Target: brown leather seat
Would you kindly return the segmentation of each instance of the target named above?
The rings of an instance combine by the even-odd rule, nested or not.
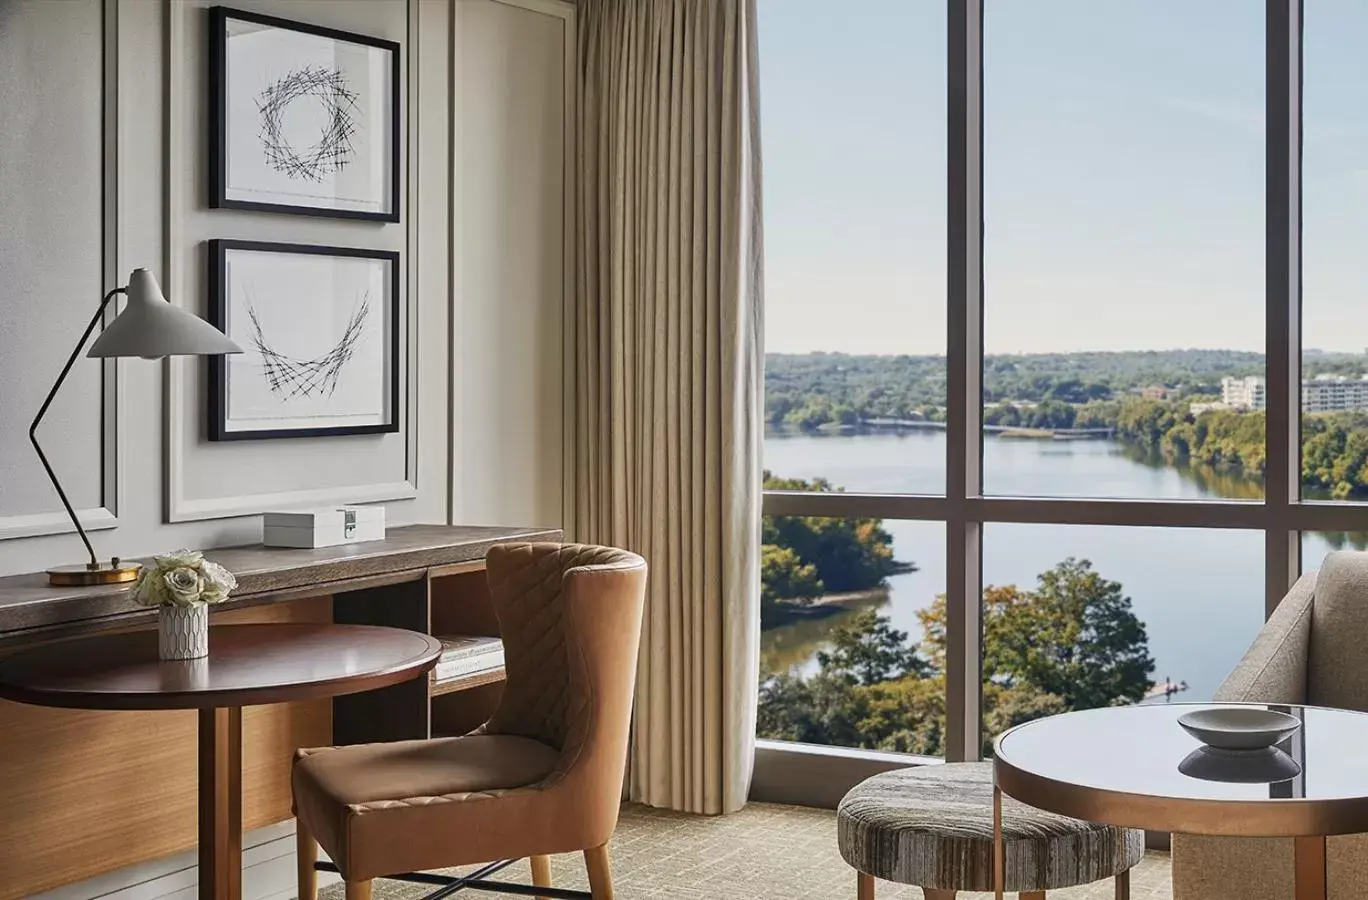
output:
[[[521,544],[490,548],[486,574],[505,646],[507,679],[498,709],[487,723],[470,736],[299,751],[292,776],[299,838],[301,900],[314,898],[315,839],[326,850],[346,880],[348,898],[368,898],[373,877],[532,856],[535,883],[549,886],[549,853],[584,851],[594,898],[613,896],[605,847],[616,825],[625,765],[635,671],[645,593],[646,564],[639,556],[616,549],[581,545]]]

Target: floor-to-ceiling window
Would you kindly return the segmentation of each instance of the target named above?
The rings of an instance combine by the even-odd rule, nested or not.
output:
[[[1362,315],[1365,258],[1356,237],[1368,220],[1368,113],[1362,113],[1368,8],[1349,0],[1306,0],[1305,22],[1297,0],[1109,0],[758,0],[766,251],[766,478],[759,737],[948,758],[976,758],[1001,729],[1039,715],[1100,705],[1209,699],[1292,580],[1338,546],[1362,546],[1368,524],[1368,319]]]

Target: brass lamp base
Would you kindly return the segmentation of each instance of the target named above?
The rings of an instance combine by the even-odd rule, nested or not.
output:
[[[116,558],[107,563],[70,565],[56,567],[47,570],[49,584],[56,586],[84,586],[126,583],[135,580],[141,568],[140,564],[123,562]]]

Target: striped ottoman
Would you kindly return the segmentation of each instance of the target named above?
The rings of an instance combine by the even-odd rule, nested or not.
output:
[[[921,886],[927,900],[953,900],[957,891],[992,891],[992,808],[993,778],[991,762],[973,762],[909,768],[877,775],[856,786],[845,796],[836,812],[840,855],[858,872],[858,900],[873,900],[875,879]],[[1117,900],[1129,900],[1129,871],[1144,855],[1143,831],[1093,824],[1036,810],[1004,797],[1005,890],[1018,892],[1023,900],[1042,900],[1048,891],[1114,877]]]

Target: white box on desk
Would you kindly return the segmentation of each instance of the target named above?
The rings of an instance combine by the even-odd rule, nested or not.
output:
[[[263,514],[263,543],[267,546],[293,548],[319,548],[365,541],[383,540],[385,536],[385,508],[381,506],[344,506],[315,510],[268,512]]]

